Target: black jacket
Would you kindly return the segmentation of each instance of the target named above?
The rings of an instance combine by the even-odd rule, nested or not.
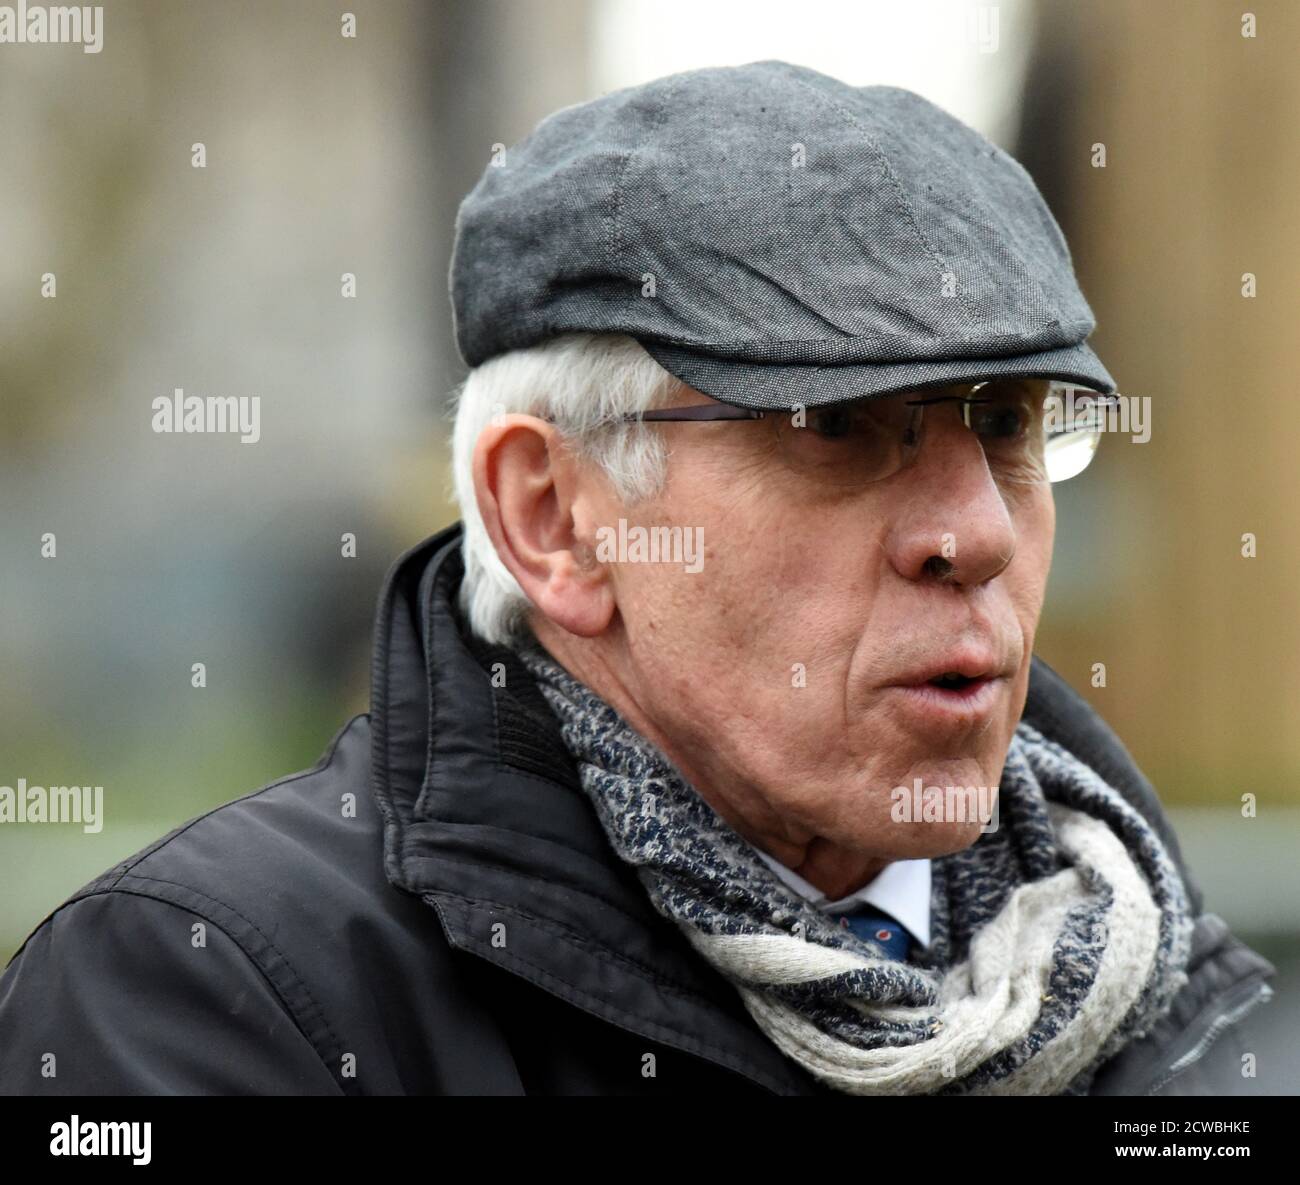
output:
[[[0,980],[0,1089],[7,1093],[612,1094],[705,1092],[811,1094],[825,1089],[777,1051],[749,1018],[736,993],[651,906],[635,876],[613,853],[579,785],[555,718],[526,671],[509,651],[467,638],[454,603],[462,571],[459,524],[426,541],[398,561],[388,578],[377,616],[371,711],[344,726],[319,764],[194,819],[98,878],[52,912],[29,937]],[[1269,995],[1273,968],[1209,913],[1196,924],[1191,978],[1169,1018],[1107,1065],[1096,1080],[1097,1093],[1241,1091],[1240,1053],[1231,1023]],[[1182,866],[1178,847],[1151,788],[1108,728],[1048,667],[1035,661],[1026,717],[1102,773],[1155,825]]]

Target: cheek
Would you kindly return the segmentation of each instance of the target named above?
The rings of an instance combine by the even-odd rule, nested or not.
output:
[[[1030,611],[1035,621],[1045,592],[1053,550],[1055,526],[1055,507],[1050,485],[1025,491],[1016,501],[1008,503],[1016,544],[1014,559],[1003,578],[1019,612]]]
[[[1040,555],[1045,579],[1046,571],[1050,564],[1054,543],[1055,523],[1056,519],[1054,498],[1052,486],[1042,487],[1034,503],[1032,518],[1027,531],[1036,554]]]
[[[878,574],[870,563],[872,555],[883,556],[877,541],[787,496],[774,497],[769,491],[754,491],[760,511],[742,497],[721,511],[706,532],[706,566],[701,576],[699,613],[716,623],[734,650],[733,663],[754,672],[755,679],[775,678],[781,686],[788,687],[793,663],[801,663],[825,677],[833,661],[847,661],[861,637]]]
[[[1023,655],[1013,698],[1012,729],[1023,707],[1037,627],[1042,610],[1051,563],[1054,539],[1055,509],[1050,487],[1035,491],[1035,497],[1016,509],[1017,551],[1012,567],[1007,573],[1009,594],[1023,640]]]
[[[674,483],[661,499],[628,512],[629,521],[679,527],[702,540],[700,571],[688,572],[679,564],[624,564],[615,572],[616,596],[625,618],[630,642],[640,653],[640,663],[661,681],[677,687],[682,679],[692,684],[691,697],[697,701],[723,700],[734,714],[739,695],[754,709],[774,697],[785,706],[768,714],[774,721],[792,718],[790,697],[794,663],[825,676],[829,656],[850,656],[861,628],[863,547],[852,557],[841,533],[826,531],[810,520],[789,492],[734,472],[716,480]],[[820,677],[809,687],[826,688],[831,681]],[[843,613],[834,607],[841,594],[845,603]],[[806,690],[801,703],[815,696]]]
[[[659,538],[673,543],[666,560],[662,545],[654,562],[638,562],[634,556],[614,565],[611,576],[631,647],[641,650],[648,668],[687,667],[690,675],[697,678],[700,670],[717,669],[727,653],[744,647],[746,620],[741,590],[758,587],[758,573],[749,570],[746,557],[753,555],[756,541],[744,535],[746,520],[733,519],[709,501],[709,490],[684,488],[678,481],[659,498],[620,510],[630,527],[659,531]]]

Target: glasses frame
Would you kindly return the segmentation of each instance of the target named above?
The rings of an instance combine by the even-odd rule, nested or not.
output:
[[[754,420],[793,413],[785,409],[754,409],[717,403],[626,413],[621,422],[700,422]],[[974,384],[969,395],[941,395],[903,400],[906,406],[916,408],[904,432],[904,447],[913,450],[917,441],[924,407],[951,402],[960,404],[963,424],[970,429],[970,408],[975,405],[991,403],[993,399],[977,397],[976,392],[993,380],[985,380]],[[1112,404],[1116,397],[1084,388],[1078,388],[1097,399],[1104,407]],[[835,402],[807,410],[819,410],[823,407],[834,407]],[[878,396],[885,399],[906,391]],[[848,403],[858,402],[856,398],[841,402]],[[1035,376],[1017,376],[1030,379]],[[1054,484],[1049,478],[1046,484]]]

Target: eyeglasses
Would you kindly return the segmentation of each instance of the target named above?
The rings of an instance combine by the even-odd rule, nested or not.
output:
[[[1009,378],[961,385],[965,393],[925,397],[916,391],[862,398],[805,409],[761,410],[714,404],[650,410],[625,416],[625,421],[686,422],[765,420],[773,423],[776,449],[782,462],[796,473],[829,486],[851,488],[890,477],[914,461],[922,444],[926,408],[943,403],[957,403],[963,424],[979,437],[991,474],[999,483],[1024,484],[1057,483],[1081,473],[1095,456],[1105,425],[1106,410],[1115,398],[1044,379]]]

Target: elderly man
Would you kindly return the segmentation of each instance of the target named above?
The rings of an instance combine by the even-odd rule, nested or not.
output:
[[[1009,156],[917,95],[887,87],[853,88],[801,67],[768,62],[678,75],[560,111],[493,163],[461,209],[451,278],[458,342],[471,371],[457,401],[453,468],[463,521],[406,554],[391,572],[377,619],[371,712],[344,727],[320,765],[211,812],[103,875],[42,922],[0,983],[0,1062],[5,1090],[386,1093],[1034,1094],[1243,1092],[1254,1086],[1235,1023],[1268,995],[1272,968],[1205,910],[1153,791],[1105,723],[1032,653],[1055,532],[1052,484],[1080,473],[1096,449],[1113,380],[1085,342],[1094,325],[1058,228],[1029,177]]]

